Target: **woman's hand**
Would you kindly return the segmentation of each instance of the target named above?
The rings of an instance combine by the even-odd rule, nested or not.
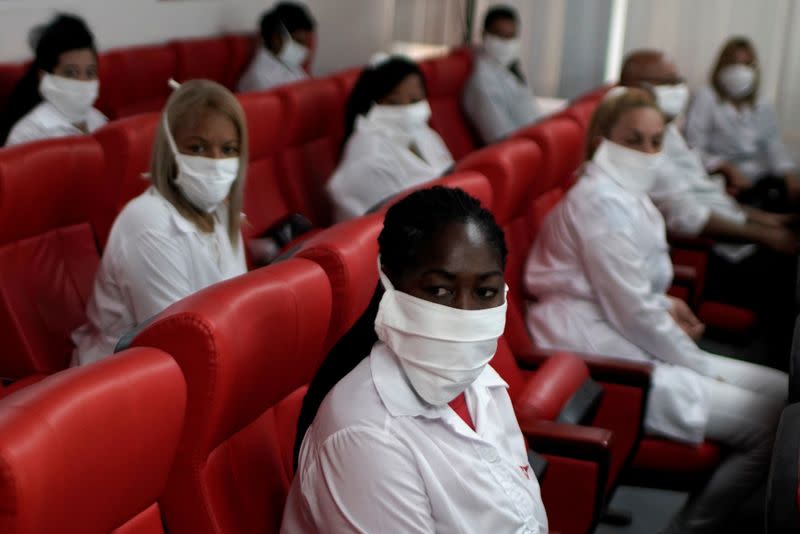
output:
[[[705,326],[694,314],[689,307],[683,300],[670,296],[671,305],[669,312],[672,317],[681,329],[690,337],[695,341],[699,339],[705,330]]]
[[[727,162],[724,162],[719,165],[715,171],[723,175],[726,181],[728,192],[734,196],[752,187],[751,181],[733,165]]]

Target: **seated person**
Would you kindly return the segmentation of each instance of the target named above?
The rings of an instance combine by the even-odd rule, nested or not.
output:
[[[505,326],[506,288],[503,274],[506,255],[504,236],[490,213],[462,190],[437,187],[413,193],[388,209],[379,239],[381,282],[366,312],[334,347],[309,387],[298,423],[295,459],[297,467],[283,517],[282,533],[351,532],[421,533],[442,532],[520,533],[547,534],[548,524],[537,481],[528,462],[525,442],[515,417],[506,384],[489,364]],[[491,469],[486,461],[487,454],[492,456]]]
[[[203,80],[185,82],[167,102],[154,143],[150,176],[152,186],[125,206],[113,225],[87,307],[88,323],[74,332],[72,338],[77,347],[73,355],[73,365],[90,363],[112,353],[119,339],[130,330],[182,298],[217,282],[245,273],[246,267],[240,228],[243,183],[246,173],[247,151],[247,131],[244,113],[235,97],[218,83]]]
[[[328,191],[334,205],[335,219],[340,221],[362,215],[379,203],[401,192],[437,178],[453,166],[453,158],[439,135],[428,126],[431,110],[426,98],[427,94],[424,77],[418,66],[410,60],[399,57],[389,57],[378,61],[364,70],[355,84],[347,102],[345,122],[345,144],[341,162],[327,185]]]
[[[727,532],[725,523],[731,511],[745,501],[766,477],[775,429],[787,395],[788,380],[784,372],[707,353],[694,342],[704,328],[683,301],[665,295],[673,276],[663,219],[647,195],[659,164],[664,127],[664,117],[649,94],[639,89],[627,89],[604,100],[595,112],[587,137],[588,161],[583,176],[546,218],[528,258],[525,273],[526,291],[539,299],[528,307],[527,322],[530,333],[540,347],[604,354],[654,363],[653,381],[647,402],[645,432],[690,444],[711,440],[721,443],[728,452],[706,485],[690,499],[665,532]]]
[[[0,143],[7,146],[44,139],[90,133],[107,123],[107,118],[93,106],[99,93],[98,70],[98,59],[93,36],[82,19],[68,15],[58,15],[50,24],[33,30],[31,40],[35,54],[33,61],[10,95],[5,112],[0,119]]]
[[[489,9],[484,21],[483,46],[477,55],[473,72],[465,87],[463,102],[464,110],[484,143],[489,144],[502,139],[519,129],[537,120],[541,114],[534,100],[534,96],[523,75],[519,63],[521,46],[518,21],[516,13],[511,7],[497,6]]]
[[[783,225],[791,221],[785,216],[765,212],[739,203],[725,191],[724,185],[708,176],[700,156],[689,148],[677,124],[682,121],[682,114],[688,101],[688,90],[672,61],[659,51],[644,50],[631,53],[624,62],[620,81],[623,86],[644,88],[652,93],[668,121],[663,141],[663,160],[657,172],[655,181],[648,194],[664,218],[668,230],[675,235],[692,237],[701,236],[724,242],[715,245],[712,252],[704,295],[713,300],[729,302],[756,310],[764,327],[774,362],[786,361],[793,329],[794,307],[793,287],[795,282],[798,242],[795,234]]]
[[[687,119],[686,134],[689,144],[703,152],[707,168],[721,172],[725,175],[731,188],[742,202],[757,205],[771,210],[784,211],[789,209],[790,198],[796,202],[800,187],[796,174],[798,168],[783,142],[776,115],[772,105],[759,96],[760,75],[756,52],[751,42],[747,38],[737,37],[729,40],[723,47],[711,76],[710,85],[697,91],[690,107]]]
[[[258,48],[251,63],[240,80],[237,89],[241,92],[261,91],[309,78],[303,66],[310,56],[313,43],[316,23],[305,6],[291,2],[280,2],[274,8],[263,15],[260,22],[260,39]]]

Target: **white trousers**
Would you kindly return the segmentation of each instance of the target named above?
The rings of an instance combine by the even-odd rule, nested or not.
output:
[[[684,508],[675,517],[666,532],[670,534],[726,533],[725,524],[732,514],[765,480],[768,472],[776,426],[788,394],[788,377],[784,372],[746,362],[708,354],[708,376],[704,377],[712,391],[710,413],[705,435],[708,440],[719,443],[723,448],[724,459],[702,489],[691,496]]]

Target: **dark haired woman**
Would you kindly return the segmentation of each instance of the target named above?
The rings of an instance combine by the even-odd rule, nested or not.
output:
[[[503,275],[506,253],[503,234],[491,215],[462,190],[436,187],[411,194],[388,210],[379,240],[382,288],[354,327],[334,347],[309,388],[298,425],[299,464],[285,510],[282,532],[387,532],[424,533],[489,532],[546,534],[548,528],[538,484],[528,464],[525,445],[504,382],[489,364],[505,325],[506,287]]]
[[[409,60],[397,57],[391,57],[365,69],[357,81],[348,100],[345,123],[345,146],[342,160],[327,187],[334,206],[336,219],[340,221],[362,215],[378,203],[405,190],[432,180],[442,175],[453,165],[453,158],[439,135],[428,126],[431,111],[428,104],[424,77],[418,66]]]
[[[781,138],[781,132],[773,106],[759,95],[760,71],[755,49],[747,38],[736,37],[729,40],[721,51],[711,75],[710,84],[697,91],[688,113],[686,128],[686,136],[689,143],[704,154],[706,166],[710,171],[724,174],[742,202],[774,211],[787,211],[790,198],[797,200],[800,187],[797,174],[798,167]]]
[[[0,120],[0,144],[13,145],[42,139],[90,133],[106,123],[108,119],[93,106],[99,91],[97,56],[93,36],[82,19],[67,15],[59,15],[45,27],[34,29],[35,59],[11,94],[5,112]]]

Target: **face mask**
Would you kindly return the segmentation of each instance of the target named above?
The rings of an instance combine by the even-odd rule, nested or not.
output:
[[[278,56],[279,60],[288,66],[294,68],[300,68],[309,55],[309,49],[305,46],[299,43],[292,38],[290,33],[286,30],[284,30],[283,35],[284,44]]]
[[[366,116],[372,124],[388,131],[400,132],[404,134],[411,135],[420,129],[425,127],[431,115],[431,110],[427,100],[422,100],[416,103],[405,105],[386,105],[374,104]]]
[[[729,96],[734,99],[743,98],[750,95],[753,91],[755,87],[756,77],[756,72],[754,68],[750,66],[741,64],[727,65],[719,71],[718,77],[718,81]]]
[[[689,98],[689,89],[685,83],[670,85],[658,85],[653,88],[657,103],[663,113],[669,117],[677,117],[684,110]]]
[[[375,323],[375,329],[379,339],[396,354],[407,377],[417,394],[426,402],[435,406],[445,405],[466,390],[478,377],[495,354],[498,338],[504,333],[506,313],[506,303],[494,308],[479,310],[464,310],[433,303],[395,290],[386,276],[379,271],[385,292],[380,304]]]
[[[232,185],[238,176],[239,164],[239,158],[231,158],[217,159],[181,154],[178,150],[169,128],[165,112],[164,114],[163,125],[169,145],[175,157],[178,171],[175,183],[189,202],[202,212],[209,213],[215,211],[228,195]]]
[[[483,46],[488,55],[495,59],[499,63],[505,67],[509,66],[519,59],[521,48],[521,42],[519,38],[508,39],[489,34],[484,36]]]
[[[661,153],[649,154],[628,148],[608,140],[604,138],[591,160],[616,182],[625,189],[634,193],[645,193],[650,190],[657,176],[656,171],[662,157]]]
[[[98,80],[85,81],[70,79],[45,72],[40,81],[39,91],[43,99],[51,104],[72,123],[82,123],[86,121],[88,114],[97,98],[99,90],[99,84]]]

